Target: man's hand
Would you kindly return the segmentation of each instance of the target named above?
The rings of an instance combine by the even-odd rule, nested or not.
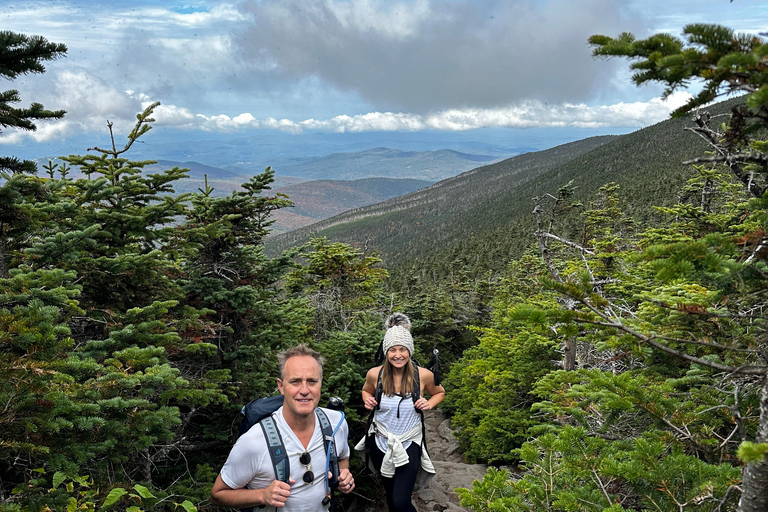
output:
[[[349,494],[354,488],[354,479],[351,473],[348,469],[345,468],[340,470],[338,481],[339,481],[338,489],[345,494]],[[329,477],[330,479],[330,472]]]
[[[289,483],[292,484],[296,482],[291,478],[288,483],[283,482],[275,479],[268,487],[263,490],[263,498],[266,505],[281,508],[285,506],[287,500],[290,495],[290,487]]]

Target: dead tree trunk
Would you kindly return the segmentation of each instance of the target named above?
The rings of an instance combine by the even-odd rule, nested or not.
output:
[[[742,493],[738,507],[738,512],[763,512],[768,511],[768,454],[762,461],[750,463],[742,470]],[[755,443],[768,443],[768,373],[763,378],[760,397],[760,419],[757,433],[755,437]]]

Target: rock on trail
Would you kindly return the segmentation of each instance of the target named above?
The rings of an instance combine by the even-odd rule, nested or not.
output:
[[[456,487],[471,488],[473,480],[482,480],[488,466],[480,464],[467,464],[459,450],[458,442],[453,435],[450,425],[450,420],[439,410],[431,410],[424,413],[428,449],[437,473],[430,483],[429,488],[417,490],[413,495],[413,503],[419,512],[460,512],[466,510],[460,506],[458,497],[454,490]]]

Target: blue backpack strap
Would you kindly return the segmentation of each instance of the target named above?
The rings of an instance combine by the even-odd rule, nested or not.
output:
[[[318,407],[315,412],[320,424],[324,441],[324,445],[327,457],[329,457],[329,468],[332,474],[332,476],[328,482],[330,488],[332,489],[338,486],[338,479],[340,470],[333,432],[333,428],[326,414],[322,409]]]
[[[288,483],[290,476],[290,465],[283,441],[280,433],[272,416],[268,416],[259,421],[267,442],[268,448],[273,465],[276,479],[280,481]]]
[[[288,483],[290,476],[290,464],[281,435],[277,427],[273,417],[270,415],[260,419],[258,422],[260,424],[266,440],[276,479]],[[253,512],[257,509],[264,509],[264,504],[257,507],[249,507],[241,509],[241,512]]]

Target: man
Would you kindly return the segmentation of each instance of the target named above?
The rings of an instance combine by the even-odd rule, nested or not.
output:
[[[327,510],[325,476],[326,454],[321,427],[315,413],[321,394],[323,356],[303,344],[287,350],[279,355],[280,376],[277,380],[278,389],[283,396],[283,405],[273,415],[289,458],[291,473],[289,483],[277,481],[262,428],[252,428],[238,439],[214,484],[211,493],[211,500],[214,505],[237,508],[263,506],[283,508],[285,512],[318,512]],[[348,426],[338,411],[323,409],[333,427],[341,424],[334,436],[340,471],[338,489],[347,494],[354,489],[354,480],[349,470]]]

